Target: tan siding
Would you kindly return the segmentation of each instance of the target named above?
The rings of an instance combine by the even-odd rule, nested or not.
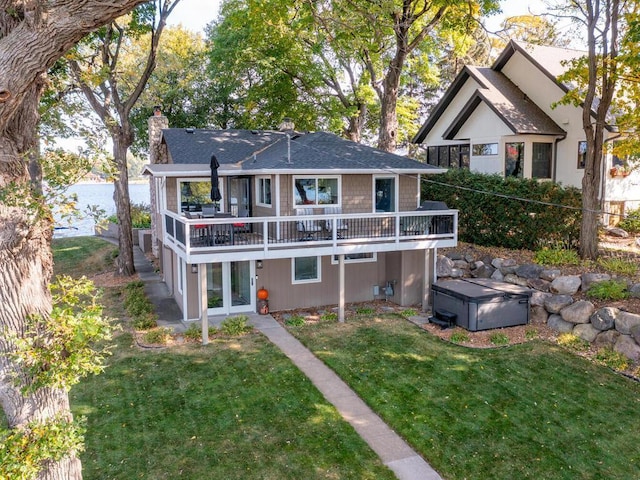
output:
[[[414,210],[417,208],[420,195],[418,189],[418,183],[415,175],[399,175],[399,211],[409,211]]]
[[[373,211],[372,199],[373,197],[373,181],[371,175],[342,175],[342,209],[343,213],[369,213]]]
[[[174,212],[179,212],[177,197],[177,178],[167,178],[166,185],[166,193],[167,209]]]

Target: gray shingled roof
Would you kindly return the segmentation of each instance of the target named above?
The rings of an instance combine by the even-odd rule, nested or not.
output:
[[[165,129],[162,133],[173,163],[182,165],[209,164],[211,153],[215,154],[222,169],[226,166],[239,168],[243,172],[271,170],[378,170],[383,169],[429,171],[440,171],[436,167],[401,156],[343,139],[331,133],[322,132],[300,133],[291,131],[288,138],[286,132],[237,130]]]
[[[481,101],[487,104],[505,123],[515,134],[563,135],[567,133],[559,126],[502,73],[486,67],[465,67],[469,73],[481,86],[476,91],[472,99],[459,114],[445,134],[445,138],[452,139]]]

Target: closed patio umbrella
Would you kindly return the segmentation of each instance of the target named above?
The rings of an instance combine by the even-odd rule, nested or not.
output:
[[[221,199],[220,188],[219,190],[218,172],[219,164],[215,155],[212,153],[210,162],[211,174],[211,192],[210,197],[213,202],[219,202]]]

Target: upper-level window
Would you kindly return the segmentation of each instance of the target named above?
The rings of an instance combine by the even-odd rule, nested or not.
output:
[[[580,169],[584,169],[586,164],[587,141],[579,141],[578,144],[578,149],[577,168]]]
[[[339,177],[294,177],[294,203],[297,206],[310,205],[340,205]]]
[[[481,156],[498,155],[498,143],[484,143],[480,144],[473,144],[472,154],[475,156]]]
[[[469,144],[458,144],[460,145],[431,146],[427,148],[427,163],[434,166],[445,168],[469,168],[470,162],[470,148]]]
[[[374,177],[374,200],[375,212],[396,212],[396,177]]]
[[[257,177],[256,182],[256,191],[257,204],[262,206],[266,206],[270,207],[272,204],[271,177]]]

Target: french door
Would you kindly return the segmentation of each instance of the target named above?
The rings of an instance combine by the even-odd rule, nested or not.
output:
[[[208,315],[229,314],[256,311],[256,302],[255,261],[241,261],[237,262],[224,262],[207,264],[207,287]]]

